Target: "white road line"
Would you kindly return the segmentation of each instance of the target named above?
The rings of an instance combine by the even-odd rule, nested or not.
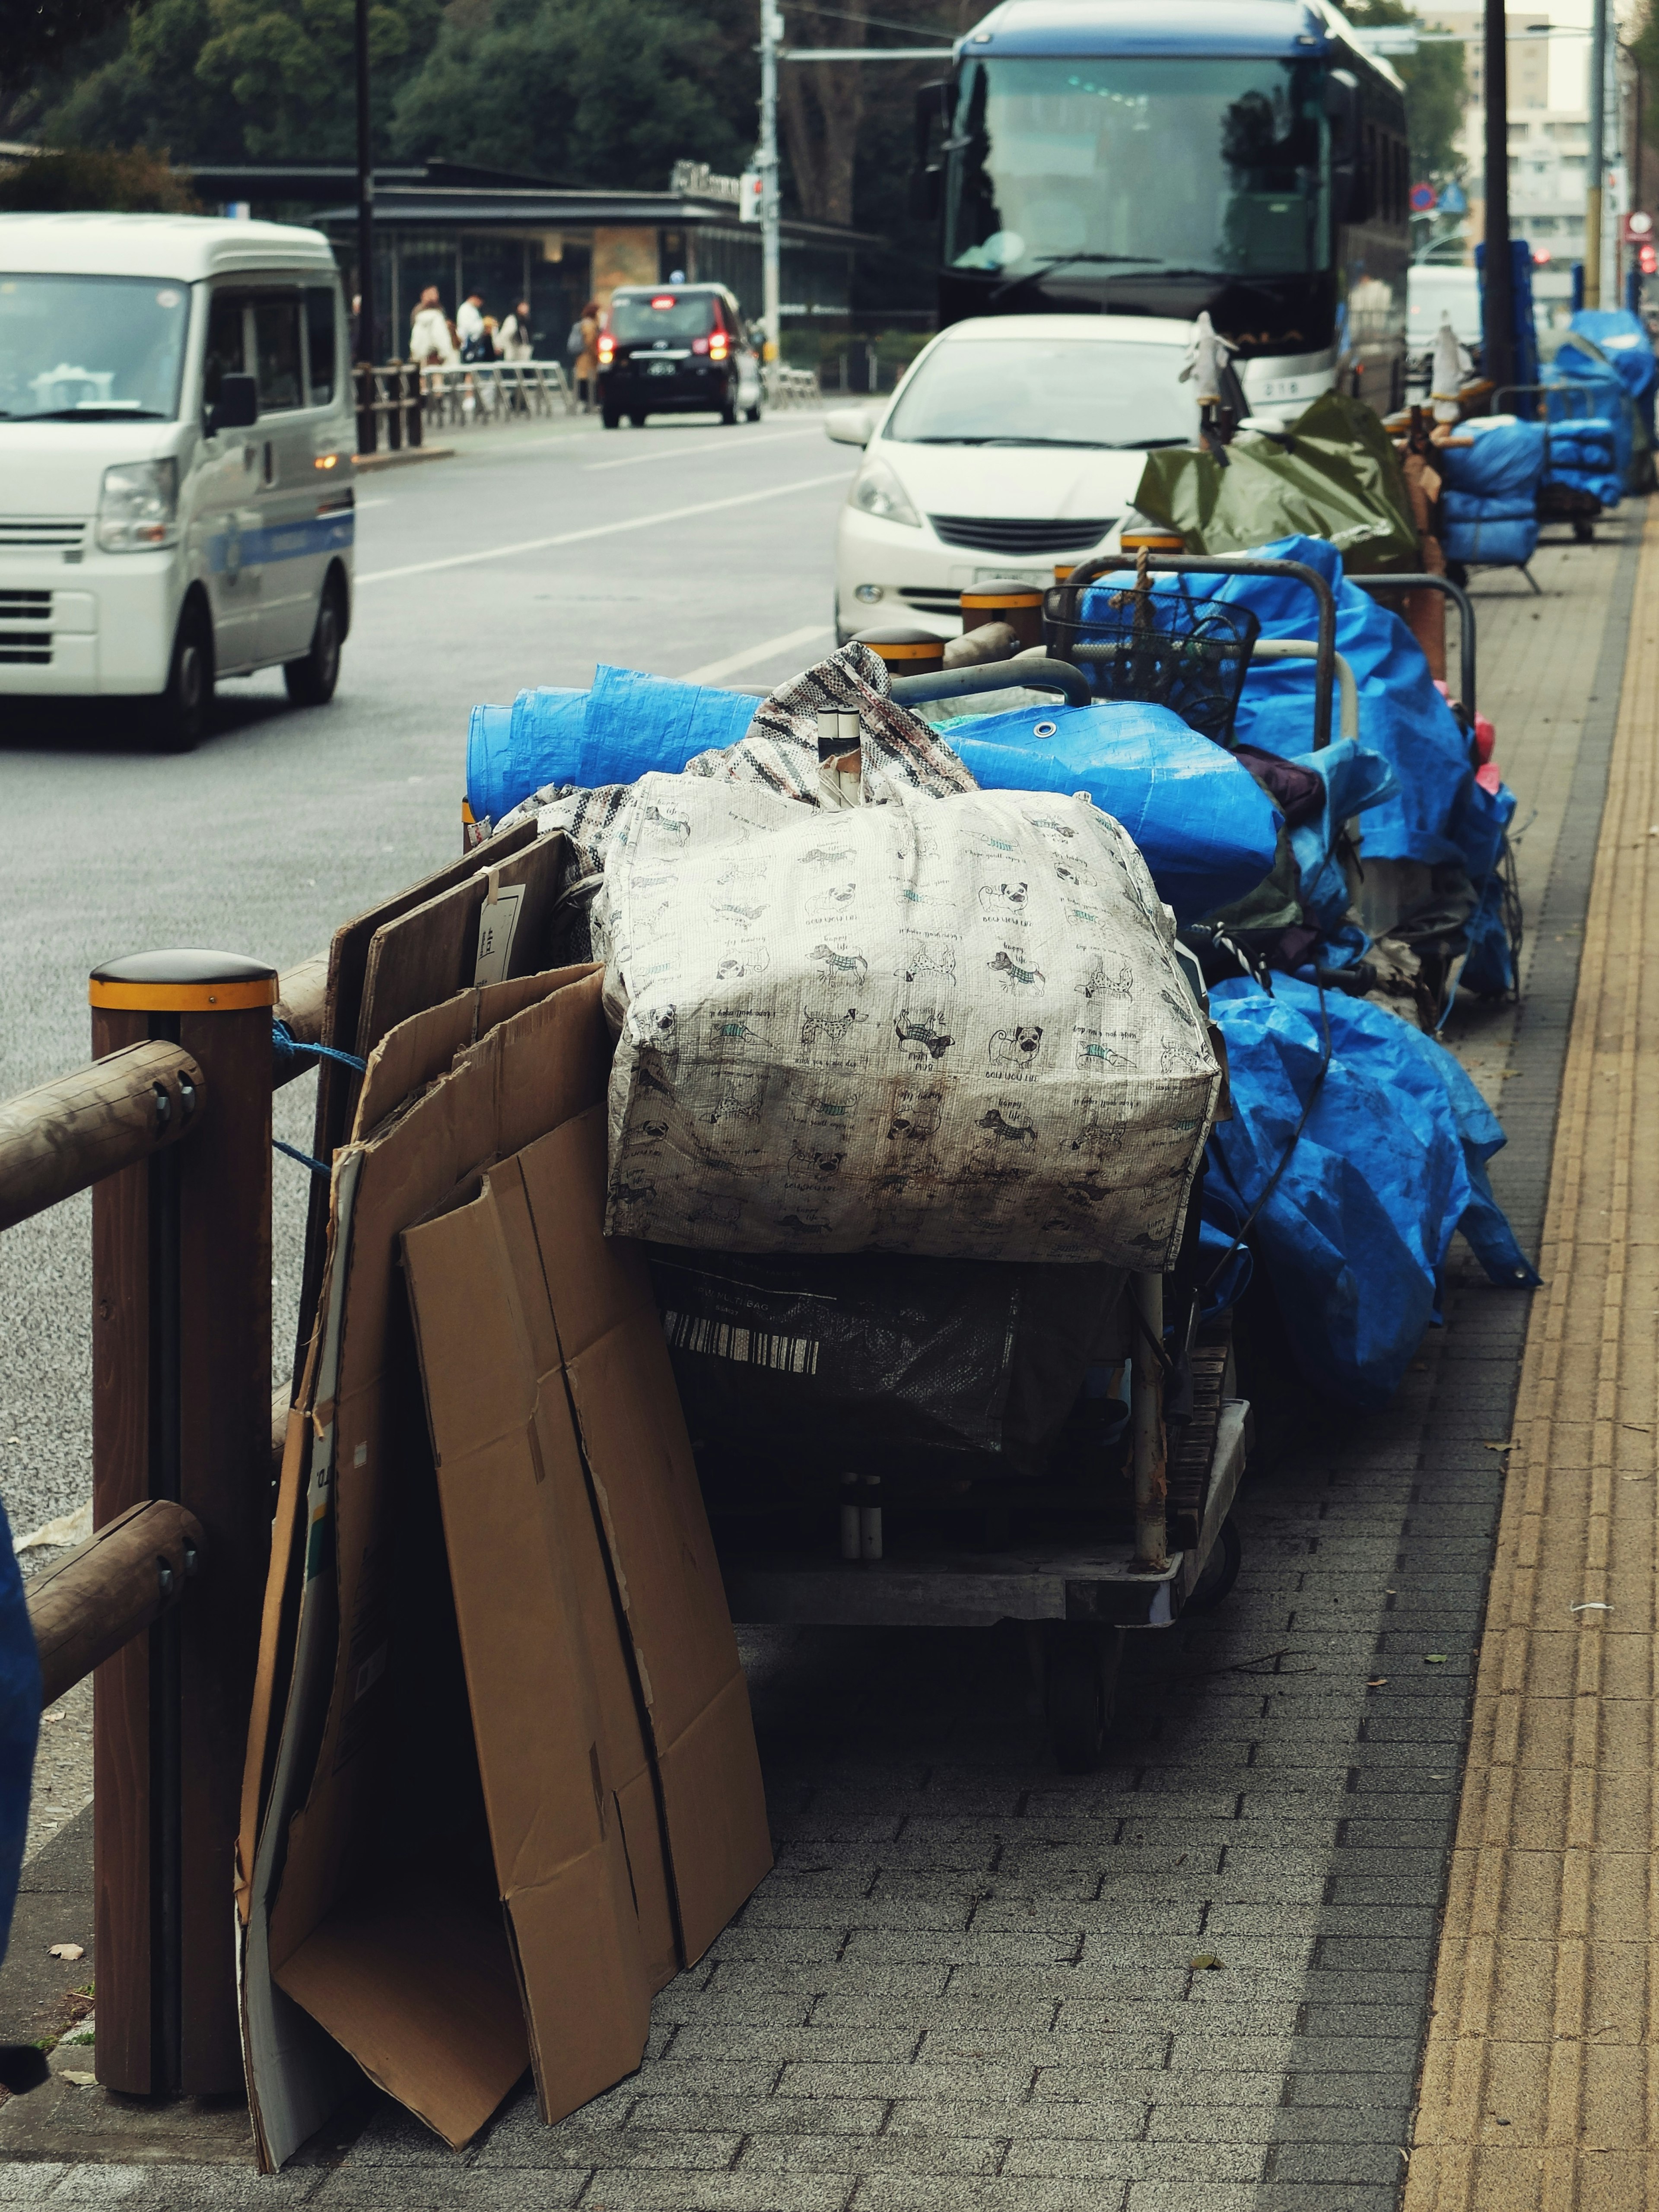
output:
[[[830,634],[827,626],[817,623],[785,633],[737,653],[694,669],[679,680],[684,682],[714,685],[757,663],[791,651]]]
[[[356,584],[360,586],[514,557],[635,530],[660,526],[847,481],[844,471],[770,487],[764,490],[709,501],[533,539],[356,575]]]
[[[587,473],[712,453],[732,453],[735,451],[752,451],[757,446],[767,446],[801,437],[824,434],[821,423],[806,428],[771,433],[758,440],[750,439],[739,448],[736,441],[728,438],[695,446],[661,446],[646,453],[630,453],[613,459],[582,465]]]

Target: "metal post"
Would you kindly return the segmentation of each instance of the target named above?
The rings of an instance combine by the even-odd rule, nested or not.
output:
[[[1500,387],[1513,381],[1515,325],[1508,191],[1506,21],[1504,0],[1485,0],[1484,32],[1486,184],[1483,331],[1485,376]]]
[[[1594,0],[1589,92],[1589,117],[1584,266],[1584,307],[1597,310],[1602,306],[1603,217],[1605,169],[1605,89],[1607,69],[1607,0]]]
[[[1132,1364],[1132,1415],[1137,1569],[1159,1574],[1167,1569],[1166,1504],[1167,1495],[1167,1442],[1164,1419],[1163,1310],[1163,1277],[1158,1273],[1134,1276],[1129,1287],[1140,1323],[1135,1330]]]
[[[373,230],[374,192],[368,40],[368,0],[355,0],[356,106],[358,216],[357,228],[360,308],[358,342],[359,358],[372,362],[377,356],[374,301],[374,275]]]
[[[777,50],[785,26],[772,0],[761,0],[762,89],[760,105],[760,141],[756,161],[762,178],[763,313],[765,327],[763,376],[769,398],[776,396],[778,366],[781,362],[780,179],[777,130]]]
[[[179,1046],[203,1071],[209,1105],[187,1144],[162,1150],[95,1185],[93,1203],[94,1522],[100,1528],[146,1499],[174,1501],[198,1521],[215,1556],[216,1575],[184,1613],[169,1613],[96,1669],[94,1702],[94,1844],[100,2015],[97,2073],[105,2087],[131,2094],[216,2095],[236,2091],[242,2079],[228,1888],[266,1564],[269,1523],[271,1012],[279,988],[274,969],[234,956],[191,951],[138,956],[95,970],[90,986],[95,1055],[157,1038]]]

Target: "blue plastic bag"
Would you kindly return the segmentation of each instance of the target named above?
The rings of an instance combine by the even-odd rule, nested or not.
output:
[[[1473,434],[1469,446],[1449,445],[1436,453],[1436,464],[1450,497],[1453,493],[1485,499],[1519,501],[1530,512],[1544,469],[1547,433],[1542,422],[1515,422]]]
[[[1382,755],[1395,772],[1396,789],[1366,816],[1363,850],[1371,857],[1435,863],[1462,858],[1463,813],[1474,783],[1468,743],[1430,674],[1426,660],[1405,623],[1344,578],[1338,549],[1323,540],[1297,535],[1253,550],[1261,556],[1296,560],[1316,568],[1329,583],[1337,600],[1337,647],[1352,663],[1359,690],[1360,741]],[[1291,758],[1308,754],[1312,745],[1314,672],[1310,661],[1252,662],[1235,720],[1236,739]],[[1308,587],[1291,579],[1196,575],[1157,578],[1154,588],[1178,588],[1250,607],[1260,618],[1263,636],[1313,639],[1317,612]],[[1085,608],[1098,591],[1122,588],[1126,578],[1120,575],[1090,588]]]
[[[552,783],[588,788],[633,781],[652,771],[678,773],[699,753],[734,744],[746,732],[760,701],[743,695],[600,665],[591,690],[546,688],[520,692],[511,708],[481,705],[471,711],[467,748],[467,799],[475,819],[496,821],[530,793]]]
[[[26,1838],[33,1769],[40,1711],[41,1681],[34,1639],[28,1618],[21,1571],[4,1508],[0,1505],[0,1961],[5,1957]]]
[[[1159,895],[1183,921],[1195,920],[1245,895],[1273,869],[1280,818],[1269,797],[1229,751],[1193,732],[1169,708],[1135,702],[1103,702],[1078,708],[1065,706],[951,720],[938,729],[983,788],[1088,793],[1094,803],[1121,823],[1143,854]]]
[[[1206,1184],[1246,1214],[1260,1203],[1250,1240],[1272,1282],[1296,1358],[1310,1386],[1363,1408],[1380,1408],[1392,1397],[1437,1307],[1437,1274],[1460,1224],[1494,1281],[1536,1282],[1490,1193],[1485,1164],[1504,1141],[1502,1129],[1452,1055],[1384,1009],[1331,991],[1278,977],[1273,997],[1248,978],[1212,986],[1210,1011],[1226,1037],[1234,1119],[1218,1127],[1207,1156]],[[1311,1097],[1306,1122],[1275,1185],[1263,1200]],[[1332,1055],[1322,1083],[1318,1079],[1328,1026]]]

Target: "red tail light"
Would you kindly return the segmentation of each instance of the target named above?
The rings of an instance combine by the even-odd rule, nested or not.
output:
[[[726,333],[717,332],[708,340],[708,349],[711,359],[716,362],[723,362],[727,358],[728,341]]]
[[[650,302],[652,309],[659,311],[671,309],[678,303],[673,295],[665,295],[653,297]]]
[[[597,349],[599,360],[602,363],[609,363],[614,358],[615,341],[611,335],[601,335],[598,340]]]

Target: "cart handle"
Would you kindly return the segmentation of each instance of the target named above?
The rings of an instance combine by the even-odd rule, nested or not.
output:
[[[1008,660],[896,678],[890,684],[890,696],[896,703],[909,706],[1000,690],[1014,686],[1061,693],[1070,706],[1089,705],[1092,691],[1086,673],[1068,661],[1054,658],[1017,656]]]
[[[1420,573],[1355,576],[1348,580],[1366,592],[1377,592],[1394,588],[1433,588],[1457,605],[1460,616],[1460,700],[1472,717],[1475,711],[1476,658],[1475,620],[1469,594],[1447,576]]]
[[[1305,584],[1315,594],[1318,606],[1313,749],[1324,749],[1330,742],[1334,690],[1336,618],[1334,597],[1328,582],[1313,567],[1298,562],[1237,555],[1192,556],[1147,554],[1145,566],[1153,573],[1235,574],[1291,577]],[[1103,574],[1133,574],[1141,555],[1121,552],[1093,556],[1075,567],[1056,589],[1066,622],[1074,629],[1079,622],[1081,589]],[[1054,649],[1057,657],[1066,658],[1069,647],[1064,639]]]

